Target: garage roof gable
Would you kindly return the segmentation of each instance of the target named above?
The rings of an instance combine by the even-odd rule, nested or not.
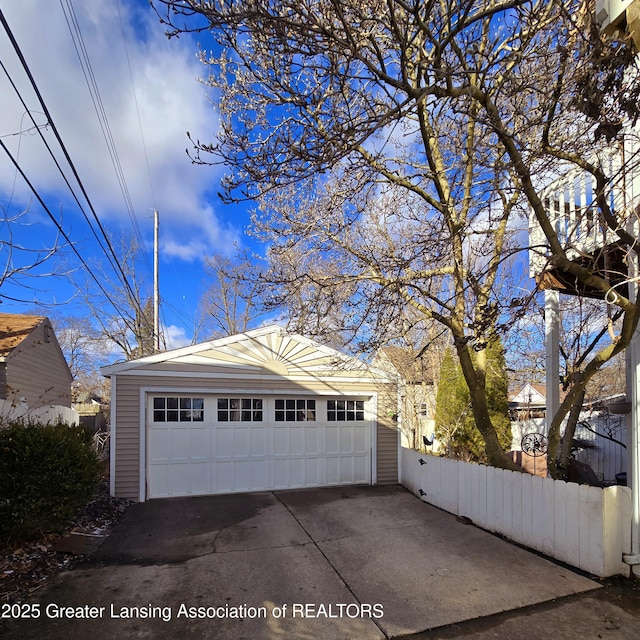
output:
[[[106,376],[117,374],[134,374],[171,365],[193,365],[213,367],[220,366],[229,367],[251,374],[287,376],[340,374],[341,372],[361,378],[374,378],[379,382],[386,381],[386,374],[369,366],[360,360],[301,336],[287,333],[282,327],[272,325],[240,334],[148,356],[134,360],[102,367],[101,371]]]

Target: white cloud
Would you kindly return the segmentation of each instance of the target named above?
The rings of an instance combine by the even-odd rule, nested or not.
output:
[[[202,85],[195,80],[203,73],[196,56],[196,44],[190,37],[168,40],[148,3],[129,0],[86,0],[74,6],[120,163],[139,226],[148,238],[151,234],[150,209],[157,207],[175,257],[189,259],[219,251],[227,252],[241,232],[224,225],[207,200],[207,194],[220,176],[214,168],[193,166],[184,149],[190,146],[185,131],[207,140],[215,134],[218,119]],[[2,9],[101,220],[109,227],[131,226],[124,199],[60,3],[37,0],[19,0]],[[40,138],[36,134],[10,135],[33,127],[4,74],[0,74],[0,135],[41,193],[57,194],[48,200],[55,215],[67,191]],[[6,36],[0,31],[0,56],[40,125],[47,121],[40,107]],[[3,154],[0,160],[0,205],[14,189],[15,172]],[[31,196],[20,179],[15,182],[14,207],[26,201]],[[63,157],[49,127],[44,134],[61,161]],[[89,236],[81,221],[72,221],[76,238]],[[69,224],[76,206],[64,204],[65,226]],[[125,50],[123,28],[127,42]]]
[[[163,327],[163,333],[167,349],[170,350],[180,348],[191,344],[191,339],[186,334],[184,328],[174,325],[171,325]]]

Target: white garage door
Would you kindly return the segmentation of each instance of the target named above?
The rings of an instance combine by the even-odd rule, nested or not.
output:
[[[147,404],[147,496],[152,498],[352,484],[371,484],[371,438],[372,424],[368,401],[360,398],[292,397],[269,397],[233,395],[169,394],[149,394]]]

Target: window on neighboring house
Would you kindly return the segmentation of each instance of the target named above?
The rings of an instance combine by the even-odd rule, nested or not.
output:
[[[329,421],[364,421],[364,406],[365,402],[362,400],[329,400],[327,403],[327,417]]]
[[[263,400],[259,398],[219,398],[217,404],[218,422],[232,422],[236,421],[247,422],[259,422],[263,420]]]
[[[204,421],[204,398],[200,397],[189,397],[163,396],[163,397],[153,397],[153,418],[154,422],[200,422]]]
[[[275,420],[280,422],[284,421],[291,422],[316,421],[316,401],[312,399],[275,399]]]

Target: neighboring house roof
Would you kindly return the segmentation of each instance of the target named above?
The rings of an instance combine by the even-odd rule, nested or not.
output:
[[[29,336],[36,327],[42,323],[45,319],[44,317],[28,315],[4,314],[0,314],[0,358],[4,358],[10,355],[13,350],[21,344],[23,340]]]
[[[514,404],[527,405],[535,406],[540,405],[544,406],[546,401],[546,389],[544,384],[531,383],[527,383],[521,390],[510,399],[510,402]]]
[[[104,398],[95,394],[90,391],[83,391],[77,394],[75,402],[78,403],[91,404],[100,405],[108,403]]]
[[[509,401],[510,408],[546,408],[546,385],[539,383],[526,383],[522,389],[516,394],[510,396]],[[567,390],[560,388],[559,393],[561,403],[567,395]]]
[[[411,349],[392,346],[387,346],[380,350],[382,355],[396,370],[400,376],[406,383],[413,384],[425,383],[429,384],[433,384],[433,376],[427,365],[425,358],[418,353]]]

